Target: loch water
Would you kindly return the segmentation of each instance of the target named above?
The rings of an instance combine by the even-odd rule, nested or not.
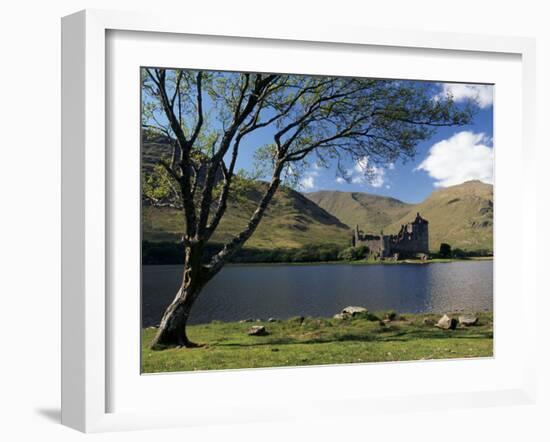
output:
[[[214,320],[235,321],[247,318],[262,319],[273,317],[282,319],[298,315],[320,317],[332,316],[346,306],[355,305],[367,307],[370,311],[394,310],[400,313],[409,313],[463,311],[493,311],[493,261],[460,261],[448,263],[372,265],[334,264],[288,265],[228,265],[206,286],[192,310],[189,324],[207,323]],[[182,266],[174,265],[142,266],[142,326],[149,326],[158,324],[164,310],[174,297],[182,278]]]

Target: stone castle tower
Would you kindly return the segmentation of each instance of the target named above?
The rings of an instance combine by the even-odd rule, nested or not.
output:
[[[384,235],[382,231],[380,235],[364,234],[356,225],[352,240],[352,246],[367,246],[370,252],[382,258],[391,256],[396,254],[400,257],[414,257],[429,254],[429,222],[417,213],[416,218],[411,222],[401,226],[400,231],[395,235]]]

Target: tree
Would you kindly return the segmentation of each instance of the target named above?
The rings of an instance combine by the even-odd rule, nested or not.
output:
[[[217,274],[254,233],[282,181],[295,182],[312,158],[320,165],[336,164],[340,175],[346,178],[345,161],[368,161],[364,174],[371,175],[375,166],[413,157],[418,143],[428,138],[438,126],[463,125],[471,120],[473,107],[468,104],[458,107],[450,97],[434,100],[433,84],[404,81],[250,73],[235,73],[146,68],[142,70],[142,129],[167,138],[172,146],[171,157],[159,159],[158,178],[144,180],[144,196],[156,204],[167,204],[182,210],[183,228],[184,266],[182,284],[163,316],[152,345],[153,349],[173,346],[194,347],[186,333],[186,325],[192,307],[204,286]],[[238,191],[239,177],[235,170],[240,148],[255,133],[270,141],[256,148],[257,177],[267,181],[260,201],[244,229],[227,242],[219,252],[209,259],[205,257],[205,246],[216,230],[225,213],[229,195]]]
[[[368,258],[369,252],[369,247],[362,245],[364,246],[350,247],[346,248],[341,251],[337,257],[341,260],[354,261]]]
[[[439,253],[440,257],[445,258],[450,258],[452,255],[452,251],[451,246],[447,243],[441,243]]]

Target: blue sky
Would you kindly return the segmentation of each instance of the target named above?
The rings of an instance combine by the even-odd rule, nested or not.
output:
[[[419,144],[415,158],[403,164],[401,162],[374,169],[374,178],[369,181],[365,179],[364,166],[368,164],[368,157],[359,163],[348,163],[351,183],[337,177],[335,166],[331,165],[327,168],[321,168],[312,163],[304,172],[297,190],[308,192],[323,190],[333,190],[363,192],[393,197],[406,202],[415,203],[423,200],[436,189],[474,179],[492,183],[493,173],[493,86],[442,83],[437,86],[443,94],[451,92],[457,102],[474,98],[478,104],[478,110],[471,124],[466,126],[439,128],[431,138]],[[270,134],[259,132],[249,138],[240,151],[236,169],[251,170],[253,162],[253,152],[257,146],[270,142]]]
[[[354,163],[351,159],[345,165],[348,181],[338,176],[335,163],[323,168],[315,164],[315,155],[306,158],[307,165],[301,172],[299,181],[296,185],[296,190],[307,192],[323,190],[336,190],[350,192],[362,192],[393,197],[405,202],[414,203],[421,202],[436,189],[458,184],[474,179],[493,184],[493,86],[455,83],[434,83],[430,84],[434,100],[451,94],[457,103],[474,99],[478,108],[470,125],[455,127],[446,127],[438,128],[431,138],[418,144],[415,158],[404,163],[398,162],[382,166],[370,164],[368,157],[364,157]],[[251,133],[244,138],[240,148],[236,168],[251,172],[255,169],[254,154],[259,147],[272,142],[275,128],[270,126]],[[207,113],[212,104],[206,95],[204,105]],[[268,175],[259,178],[269,179]]]

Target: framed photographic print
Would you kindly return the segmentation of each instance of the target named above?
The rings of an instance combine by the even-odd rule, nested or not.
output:
[[[184,27],[169,18],[88,10],[63,19],[63,423],[87,431],[364,414],[381,407],[390,412],[408,407],[467,406],[530,402],[534,379],[529,341],[534,323],[519,330],[513,326],[535,301],[529,267],[516,265],[530,254],[531,242],[522,240],[534,220],[528,173],[532,154],[533,42],[525,39],[335,28],[329,31],[222,26],[200,20]],[[246,397],[258,391],[271,400],[251,411]],[[516,186],[509,176],[525,173],[524,186]]]

